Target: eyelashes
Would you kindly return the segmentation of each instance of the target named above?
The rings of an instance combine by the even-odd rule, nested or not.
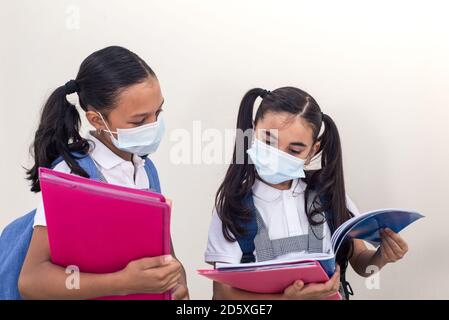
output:
[[[292,154],[297,155],[301,154],[303,150],[299,150],[289,149],[288,151]],[[276,144],[272,142],[274,141],[267,140],[263,141],[268,145],[270,146],[274,146]]]
[[[131,122],[131,124],[136,126],[140,126],[145,124],[147,119],[149,118],[147,117],[145,117],[142,121],[138,122]],[[156,119],[157,121],[158,117],[163,110],[164,109],[158,109],[160,110],[156,111]]]

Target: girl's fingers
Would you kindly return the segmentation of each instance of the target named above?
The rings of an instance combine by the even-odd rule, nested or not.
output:
[[[177,277],[173,279],[170,279],[170,281],[168,281],[164,288],[164,291],[167,291],[172,289],[176,287],[179,283],[180,277]]]
[[[173,300],[176,300],[185,299],[188,293],[188,292],[187,288],[183,285],[178,284],[173,290],[172,294]]]
[[[334,278],[340,277],[340,267],[337,263],[335,271],[331,278],[331,280]]]
[[[178,284],[178,281],[175,281],[170,283],[165,287],[164,292],[174,289]]]
[[[296,290],[300,290],[303,289],[304,285],[304,282],[300,280],[298,280],[294,282],[294,287]]]
[[[390,247],[388,242],[386,241],[385,236],[383,236],[380,248],[382,256],[387,260],[385,261],[392,261],[394,260],[394,256],[393,251]]]
[[[340,282],[340,267],[337,265],[335,273],[333,275],[328,282],[326,282],[324,287],[323,289],[327,292],[333,292],[336,290],[338,290]],[[338,289],[335,289],[336,288]]]
[[[340,281],[337,281],[334,285],[332,290],[333,292],[337,292],[339,290],[340,286]]]
[[[390,229],[389,228],[385,228],[385,232],[393,239],[404,252],[407,252],[408,250],[408,246],[401,236]]]
[[[176,282],[176,283],[180,280],[181,276],[181,274],[179,273],[168,277],[168,282]]]
[[[389,246],[392,250],[395,257],[400,258],[405,254],[404,250],[395,242],[393,238],[391,238],[387,233],[387,235],[383,240],[387,242]]]

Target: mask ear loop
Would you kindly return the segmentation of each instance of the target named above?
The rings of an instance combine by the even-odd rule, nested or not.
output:
[[[320,170],[321,168],[321,162],[322,150],[320,150],[311,158],[309,162],[306,166],[307,167],[307,171]],[[321,139],[325,130],[325,125],[323,121],[315,143],[321,141]]]
[[[109,128],[101,113],[97,111],[96,111],[97,113],[101,118],[106,127],[108,132],[110,133],[113,138],[116,138],[111,134],[117,134],[117,132],[112,132]],[[107,130],[101,129],[98,130],[106,131]]]
[[[262,96],[258,96],[254,102],[252,109],[252,131],[253,129],[252,136],[252,144],[254,141],[255,138],[256,140],[256,135],[257,135],[255,127],[255,118],[258,110],[263,100],[263,98]],[[264,97],[270,92],[266,90],[265,90],[266,91],[262,94]]]

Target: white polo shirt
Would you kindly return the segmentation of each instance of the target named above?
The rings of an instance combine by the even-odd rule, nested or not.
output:
[[[99,140],[89,133],[88,133],[85,138],[92,141],[89,153],[108,183],[138,189],[149,189],[149,181],[144,167],[145,161],[139,156],[134,154],[132,158],[133,162],[125,160],[117,155],[113,152]],[[39,206],[37,207],[33,226],[46,226],[45,213],[42,198],[41,198]],[[56,165],[54,170],[66,173],[72,173],[65,160]]]
[[[271,240],[306,234],[308,233],[309,223],[304,208],[304,191],[307,184],[299,179],[293,180],[292,185],[289,190],[280,190],[272,187],[257,178],[252,188],[254,205],[259,212],[268,230],[268,233]],[[214,208],[209,231],[207,248],[205,254],[205,261],[209,263],[219,262],[228,263],[239,263],[242,256],[242,252],[237,241],[231,242],[225,239],[222,230],[222,222]],[[323,232],[323,252],[329,252],[331,249],[331,233],[328,225],[325,224]],[[346,195],[346,201],[348,209],[356,216],[360,213],[352,201]],[[292,257],[298,253],[292,253],[277,258],[281,259]]]

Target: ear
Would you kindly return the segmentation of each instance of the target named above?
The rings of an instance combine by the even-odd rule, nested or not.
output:
[[[107,128],[104,122],[99,114],[95,111],[90,110],[86,112],[86,117],[90,124],[98,131],[107,130]]]
[[[312,147],[308,157],[305,163],[307,166],[310,163],[313,158],[318,152],[320,148],[321,144],[321,141],[317,141]]]

